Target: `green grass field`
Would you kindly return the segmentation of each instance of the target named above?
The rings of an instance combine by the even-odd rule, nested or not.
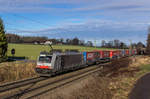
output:
[[[50,49],[50,47],[45,45],[36,45],[22,44],[8,44],[8,56],[11,56],[11,49],[14,48],[15,48],[16,52],[15,56],[19,57],[23,57],[23,56],[27,57],[32,60],[36,60],[40,53],[40,52],[46,50],[44,51],[49,51]],[[89,51],[101,49],[102,50],[109,50],[111,49],[102,48],[88,47],[79,46],[65,45],[53,45],[53,48],[56,49],[63,49],[61,50],[65,51],[65,49],[78,49],[80,51]]]

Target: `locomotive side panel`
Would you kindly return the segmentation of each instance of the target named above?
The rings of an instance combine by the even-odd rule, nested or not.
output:
[[[79,66],[83,65],[84,61],[83,63],[83,55],[81,54],[69,54],[67,55],[62,55],[61,58],[61,68],[66,69],[77,67],[81,67]]]
[[[56,55],[56,57],[54,53],[53,57],[55,58],[53,58],[52,63],[54,70],[53,68],[53,72],[56,72],[61,71],[62,67],[61,69],[61,56],[60,55]]]

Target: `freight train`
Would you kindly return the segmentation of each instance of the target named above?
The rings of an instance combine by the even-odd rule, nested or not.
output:
[[[37,65],[35,69],[35,70],[39,75],[44,76],[50,76],[67,71],[74,70],[85,67],[96,64],[99,64],[104,62],[108,62],[112,60],[113,59],[121,58],[122,57],[126,57],[134,55],[138,54],[137,53],[136,49],[131,50],[125,49],[127,50],[112,50],[108,51],[98,50],[86,52],[68,52],[64,53],[58,52],[50,53],[46,52],[40,53],[40,57],[39,55],[37,62]]]

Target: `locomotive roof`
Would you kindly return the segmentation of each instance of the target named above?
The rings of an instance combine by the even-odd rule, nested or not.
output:
[[[66,53],[54,53],[52,54],[61,55],[72,55],[83,54],[79,52],[68,52]]]

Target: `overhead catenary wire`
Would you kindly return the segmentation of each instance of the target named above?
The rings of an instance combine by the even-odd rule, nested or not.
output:
[[[12,15],[17,17],[21,17],[27,20],[40,24],[45,26],[49,26],[49,24],[43,23],[39,21],[32,19],[28,17],[26,17],[22,15],[16,14],[12,14]]]
[[[46,23],[42,22],[36,20],[22,15],[16,14],[12,14],[14,13],[10,14],[15,17],[19,17],[32,22],[36,23],[40,25],[45,26],[48,28],[50,28],[50,25]],[[63,32],[59,33],[61,32],[56,33],[59,34],[54,38],[59,39],[57,38],[62,38],[67,37],[67,35],[65,36],[66,33],[61,33]],[[25,31],[20,29],[14,28],[9,29],[11,30],[24,32]],[[38,37],[40,33],[36,33],[36,31],[35,32],[37,35]],[[33,28],[33,25],[29,25],[27,26],[32,26]],[[23,27],[24,27],[24,26],[23,25]],[[25,26],[25,28],[26,28],[26,27]],[[7,29],[8,29],[8,28],[7,27]],[[33,30],[33,32],[34,32],[34,31]]]
[[[16,17],[20,17],[26,20],[31,21],[38,24],[45,26],[48,28],[50,28],[50,25],[46,23],[42,22],[36,20],[22,15],[16,14],[11,14]],[[66,36],[64,32],[63,34],[59,32],[58,31],[59,37],[59,38],[63,38],[68,36],[67,35]],[[57,38],[57,37],[56,36],[56,38]]]
[[[48,28],[49,28],[49,24],[46,24],[36,20],[26,17],[22,15],[16,14],[11,14],[11,15],[16,17],[20,17],[26,20],[31,21],[38,24],[45,26]],[[12,28],[15,30],[20,30],[22,29]],[[6,25],[12,25],[12,24],[7,22],[8,24]],[[29,25],[27,26],[32,26],[33,28],[33,25]],[[1,16],[3,16],[2,14]],[[23,25],[23,27],[24,27],[24,26]],[[11,30],[12,30],[12,29],[11,28]]]

